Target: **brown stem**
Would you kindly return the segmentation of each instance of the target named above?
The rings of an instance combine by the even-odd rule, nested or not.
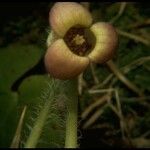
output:
[[[113,62],[112,60],[111,60],[107,62],[107,65],[109,68],[120,80],[121,81],[130,89],[136,93],[140,96],[144,96],[143,95],[140,89],[137,87],[123,75],[124,74],[120,72],[120,71]]]

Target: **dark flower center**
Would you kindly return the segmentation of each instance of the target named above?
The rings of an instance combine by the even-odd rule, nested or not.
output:
[[[95,44],[95,37],[92,32],[88,29],[83,27],[76,26],[71,28],[67,31],[67,32],[64,37],[64,40],[72,52],[78,55],[83,56],[87,55],[93,48]]]

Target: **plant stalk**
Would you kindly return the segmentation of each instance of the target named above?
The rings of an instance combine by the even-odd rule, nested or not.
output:
[[[46,104],[45,102],[44,106],[39,115],[31,132],[27,141],[24,148],[36,148],[36,146],[41,135],[45,122],[46,122],[49,111],[50,105],[51,105],[51,101],[46,101]]]
[[[77,126],[78,110],[78,86],[77,86],[78,84],[77,79],[72,79],[74,80],[69,80],[69,82],[67,84],[66,91],[67,99],[66,103],[67,107],[67,111],[66,128],[66,133],[65,144],[65,148],[77,148]]]

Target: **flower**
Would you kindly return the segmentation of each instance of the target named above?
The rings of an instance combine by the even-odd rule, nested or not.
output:
[[[45,55],[45,60],[44,58],[46,68],[49,73],[54,77],[60,79],[69,79],[73,78],[77,76],[86,69],[90,62],[100,63],[104,63],[111,59],[115,52],[116,47],[118,42],[118,37],[116,32],[113,26],[107,23],[103,22],[99,22],[92,24],[92,17],[89,11],[82,6],[78,3],[74,2],[56,2],[52,8],[49,14],[49,20],[51,27],[52,32],[49,35],[47,41],[48,48]]]

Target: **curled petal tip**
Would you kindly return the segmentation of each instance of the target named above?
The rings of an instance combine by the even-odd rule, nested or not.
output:
[[[91,25],[92,21],[92,17],[88,10],[87,10],[81,5],[77,3],[73,2],[56,2],[52,8],[49,14],[49,21],[52,28],[60,37],[63,37],[67,31],[68,30],[72,27],[76,25],[80,25],[85,27],[89,27]]]
[[[46,53],[44,61],[45,61],[45,65],[48,72],[54,77],[59,79],[63,79],[64,80],[73,78],[77,76],[83,71],[85,70],[89,63],[89,59],[86,57],[81,57],[76,55],[71,52],[62,39],[59,39],[53,43],[48,49]]]
[[[115,53],[118,43],[118,36],[116,31],[114,27],[111,25],[107,23],[101,22],[97,22],[99,23],[96,23],[90,28],[91,30],[94,34],[96,38],[96,43],[94,48],[90,54],[87,56],[89,57],[91,61],[98,63],[104,63],[112,58]]]

